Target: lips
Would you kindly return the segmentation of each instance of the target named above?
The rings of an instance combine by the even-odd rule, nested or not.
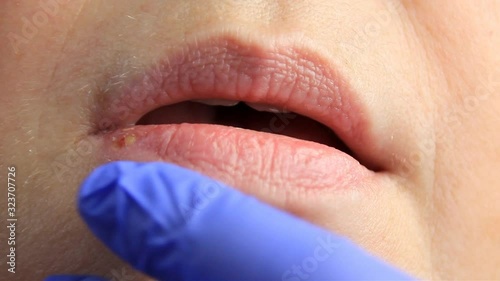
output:
[[[260,190],[292,189],[342,189],[360,186],[376,174],[357,160],[369,162],[369,157],[360,152],[366,151],[367,140],[371,139],[369,123],[358,98],[338,72],[331,68],[331,64],[316,53],[289,45],[250,43],[238,38],[217,37],[205,41],[188,44],[176,52],[171,53],[115,91],[101,98],[94,116],[96,127],[94,135],[100,145],[102,161],[125,159],[141,161],[166,161],[197,170],[241,189],[256,193]],[[260,130],[238,128],[206,121],[211,118],[211,110],[199,106],[200,99],[203,103],[233,105],[239,101],[259,110],[271,111],[259,123]],[[352,155],[333,145],[325,145],[327,141],[313,141],[277,134],[277,129],[290,130],[295,126],[302,126],[302,132],[312,128],[311,122],[292,123],[297,116],[305,117],[329,128],[342,143],[352,150]],[[151,113],[154,117],[162,122],[151,122]],[[274,112],[276,108],[290,113]],[[195,101],[198,105],[193,105],[187,101]]]

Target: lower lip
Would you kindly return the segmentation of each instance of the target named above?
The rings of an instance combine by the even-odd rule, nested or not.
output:
[[[316,143],[268,133],[217,125],[197,124],[172,124],[168,125],[154,125],[136,126],[111,132],[97,137],[102,146],[101,161],[127,160],[142,161],[161,161],[174,163],[200,172],[240,189],[252,191],[258,193],[271,189],[288,189],[296,191],[300,189],[313,189],[344,190],[362,186],[364,182],[375,176],[374,172],[369,170],[352,157],[337,149]]]

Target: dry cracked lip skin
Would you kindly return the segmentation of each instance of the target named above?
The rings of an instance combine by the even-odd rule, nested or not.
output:
[[[170,52],[143,73],[128,81],[125,85],[101,100],[95,115],[99,130],[93,136],[102,161],[118,160],[157,161],[170,162],[196,170],[238,187],[256,185],[260,188],[344,189],[362,186],[376,176],[375,172],[359,162],[356,158],[336,148],[314,142],[271,133],[222,125],[191,122],[164,124],[137,124],[145,114],[158,108],[195,100],[219,100],[268,105],[308,117],[330,128],[354,151],[367,148],[369,140],[370,124],[363,113],[363,107],[345,81],[325,60],[313,52],[284,44],[265,45],[222,36],[183,46],[179,51]],[[185,110],[182,114],[188,115],[193,113]],[[274,118],[275,126],[280,118]],[[173,114],[167,109],[164,114]]]

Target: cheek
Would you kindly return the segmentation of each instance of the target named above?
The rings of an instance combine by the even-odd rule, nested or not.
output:
[[[25,1],[12,5],[5,4],[5,11],[8,11],[6,19],[7,35],[10,51],[18,55],[23,54],[30,50],[35,50],[34,45],[43,44],[44,41],[50,42],[50,45],[60,46],[58,42],[67,35],[67,31],[72,28],[86,1],[46,0],[48,1]]]
[[[39,280],[43,277],[54,274],[93,274],[105,277],[109,280],[152,280],[136,272],[115,256],[94,237],[80,218],[76,209],[75,196],[81,176],[74,180],[69,175],[60,180],[47,168],[53,163],[45,158],[37,163],[25,163],[15,162],[18,172],[16,180],[26,183],[16,191],[17,199],[17,215],[19,219],[17,227],[16,240],[16,280]],[[82,170],[87,165],[81,165],[75,170]],[[2,217],[7,217],[3,212],[6,208],[0,211]],[[79,172],[74,170],[74,174]]]
[[[2,58],[2,68],[9,71],[0,72],[0,81],[3,87],[1,98],[5,97],[13,103],[22,99],[30,101],[43,95],[51,83],[58,61],[63,58],[65,51],[65,43],[70,35],[69,29],[74,28],[74,23],[78,17],[79,7],[83,1],[73,1],[49,0],[47,1],[23,1],[18,3],[8,2],[13,4],[2,3],[5,16],[2,26],[5,36],[5,44],[0,44],[0,54]]]

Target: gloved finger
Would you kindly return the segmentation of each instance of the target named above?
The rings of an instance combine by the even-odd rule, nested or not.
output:
[[[106,279],[94,276],[74,275],[56,275],[48,277],[43,281],[109,281]]]
[[[83,184],[79,196],[80,213],[92,231],[118,255],[139,270],[161,280],[356,280],[408,280],[408,276],[370,255],[348,240],[270,206],[201,174],[171,164],[151,163],[116,162],[97,168]]]

